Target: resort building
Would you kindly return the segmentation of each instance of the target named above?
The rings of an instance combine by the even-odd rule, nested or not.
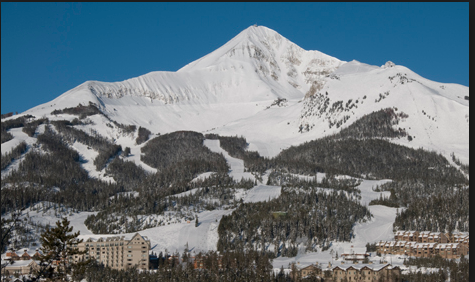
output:
[[[405,255],[419,257],[429,257],[439,255],[445,258],[458,258],[462,255],[467,256],[469,253],[469,234],[460,232],[451,234],[447,233],[422,231],[423,232],[413,231],[397,231],[395,234],[395,241],[381,241],[376,244],[377,253],[384,254]]]
[[[303,279],[311,277],[315,280],[328,282],[369,281],[387,281],[392,282],[401,281],[401,269],[397,266],[393,266],[390,264],[345,264],[343,260],[341,265],[333,266],[329,263],[328,267],[321,269],[318,264],[304,265],[293,265],[291,276],[294,279]]]
[[[126,240],[125,236],[103,237],[96,239],[91,237],[76,245],[79,251],[83,251],[86,250],[86,253],[82,255],[76,255],[70,258],[72,261],[76,262],[89,259],[94,259],[99,262],[114,269],[120,270],[136,266],[140,269],[149,269],[149,261],[150,241],[147,237],[141,236],[138,232],[131,238]]]

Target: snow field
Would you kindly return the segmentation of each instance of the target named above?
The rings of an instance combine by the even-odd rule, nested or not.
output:
[[[258,185],[247,191],[245,197],[244,195],[243,202],[246,203],[251,203],[267,201],[271,200],[280,196],[281,192],[281,188],[280,186]]]

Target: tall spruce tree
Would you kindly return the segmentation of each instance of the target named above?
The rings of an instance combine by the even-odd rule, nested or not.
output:
[[[75,246],[84,240],[77,238],[80,233],[79,231],[72,233],[73,227],[69,226],[70,222],[67,218],[63,218],[62,221],[56,221],[56,227],[48,229],[40,235],[40,241],[42,246],[40,249],[43,254],[41,261],[40,268],[37,274],[38,278],[45,278],[49,281],[69,281],[68,273],[69,275],[71,273],[72,265],[72,256],[85,253],[85,251],[79,251]]]

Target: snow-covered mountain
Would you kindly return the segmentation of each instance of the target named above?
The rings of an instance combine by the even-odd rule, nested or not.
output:
[[[413,212],[421,199],[435,205],[425,205],[422,215],[415,213],[411,219],[422,228],[426,222],[442,231],[450,225],[460,229],[468,228],[468,198],[469,130],[469,88],[461,85],[435,82],[422,77],[407,68],[388,61],[380,67],[355,61],[345,62],[316,51],[306,51],[269,28],[253,25],[216,50],[174,72],[154,72],[119,82],[87,81],[51,101],[20,114],[32,116],[18,119],[18,115],[2,119],[2,208],[24,204],[23,221],[47,226],[56,220],[60,214],[68,217],[84,238],[116,236],[108,233],[125,233],[130,237],[137,231],[151,239],[154,252],[190,249],[197,252],[216,251],[221,238],[239,238],[228,223],[235,210],[247,222],[241,203],[262,203],[279,197],[281,206],[272,206],[279,212],[302,216],[305,206],[315,216],[299,222],[320,222],[338,228],[338,234],[348,233],[346,240],[328,233],[320,239],[313,235],[314,249],[308,252],[305,227],[293,243],[286,231],[272,239],[267,234],[262,246],[268,251],[283,251],[272,263],[277,270],[293,263],[309,264],[317,262],[323,265],[354,246],[358,248],[383,240],[392,240],[397,216],[407,209]],[[336,139],[354,133],[366,126],[370,128],[388,122],[377,119],[388,113],[397,118],[391,124],[400,137],[386,138],[391,143],[440,152],[453,166],[435,154],[422,153],[376,140]],[[230,152],[249,141],[248,150],[257,151],[264,157],[276,156],[285,148],[334,134],[336,138],[320,140],[305,148],[288,150],[274,159],[266,160],[248,152]],[[211,152],[195,150],[204,135],[177,131],[185,130],[246,138],[217,138],[207,135],[203,144]],[[358,163],[364,152],[373,157],[342,170],[349,175],[335,175],[342,166],[332,167],[334,163]],[[405,205],[368,204],[373,200],[397,198]],[[205,163],[212,153],[222,154],[223,162]],[[450,210],[436,204],[441,198],[448,203],[461,201]],[[303,159],[315,151],[333,151],[339,152]],[[356,219],[345,230],[340,228],[342,218]],[[286,256],[282,249],[298,246],[298,253]],[[249,217],[268,212],[265,208],[253,209]],[[372,217],[354,215],[364,206]],[[394,256],[391,261],[402,268],[404,260]],[[319,200],[332,217],[323,210],[316,212]],[[258,232],[247,229],[248,234],[264,234],[265,227]],[[390,189],[374,189],[394,182]],[[155,159],[149,157],[166,153],[171,155]],[[227,171],[234,183],[219,172]],[[219,228],[231,230],[225,235],[219,233]],[[302,196],[317,200],[304,203]],[[390,168],[380,173],[374,167]],[[191,219],[200,217],[198,227]],[[384,259],[377,256],[370,260],[377,262]],[[326,201],[321,193],[333,196]],[[350,170],[363,167],[363,173]],[[334,209],[326,203],[339,203]],[[343,149],[350,147],[360,155]],[[298,205],[287,204],[293,198]],[[279,224],[285,231],[291,226]],[[352,142],[366,147],[349,146]],[[433,183],[441,179],[448,183]],[[143,171],[127,161],[136,163]],[[234,139],[226,146],[226,139]],[[442,175],[433,182],[434,175]],[[354,204],[351,212],[348,204]],[[452,153],[461,163],[452,158]]]
[[[306,51],[271,29],[261,26],[251,26],[240,33],[220,48],[174,72],[154,72],[119,82],[88,81],[70,90],[53,100],[24,112],[38,117],[51,115],[52,111],[94,102],[110,119],[123,124],[132,124],[147,128],[153,133],[165,133],[181,130],[188,130],[225,135],[243,135],[250,143],[250,150],[258,150],[262,156],[275,156],[284,148],[337,132],[366,114],[385,108],[392,107],[408,116],[398,124],[413,138],[410,142],[406,137],[391,141],[412,147],[439,151],[448,157],[452,152],[464,162],[468,163],[469,143],[469,88],[461,85],[435,82],[424,78],[405,67],[388,62],[381,67],[368,65],[357,61],[345,62],[317,51]],[[118,142],[129,142],[96,121],[95,129]]]

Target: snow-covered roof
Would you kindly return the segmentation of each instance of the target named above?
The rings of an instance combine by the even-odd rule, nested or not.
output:
[[[398,235],[413,235],[418,231],[407,231],[399,230],[398,232],[397,230],[395,234]]]
[[[439,243],[418,243],[413,246],[416,248],[432,248]]]
[[[367,254],[366,249],[365,247],[360,247],[356,248],[346,248],[342,254],[342,256],[357,254]]]
[[[356,254],[354,255],[347,255],[345,256],[345,260],[364,260],[366,256],[363,254]]]
[[[430,233],[430,231],[422,231],[420,232],[418,237],[427,237]]]
[[[15,260],[13,264],[6,265],[9,266],[18,267],[27,266],[31,264],[31,263],[38,264],[39,264],[39,261],[31,259],[29,260]],[[3,259],[2,262],[3,264]]]
[[[382,269],[388,267],[386,268],[391,269],[396,267],[398,266],[392,266],[392,265],[388,263],[386,264],[346,264],[333,266],[329,269],[332,270],[332,271],[337,268],[341,269],[345,271],[349,269],[353,269],[360,270],[364,268],[368,268],[374,271],[378,271]]]
[[[316,266],[313,264],[308,264],[304,263],[302,264],[297,264],[295,265],[298,270],[301,270],[305,268],[313,266],[314,267]]]
[[[456,249],[461,244],[457,243],[440,243],[439,245],[438,243],[436,247],[435,245],[435,249]]]
[[[468,238],[469,236],[469,234],[465,232],[464,232],[465,234],[462,233],[454,234],[453,235],[454,238]]]
[[[122,241],[126,240],[129,241],[134,238],[137,234],[142,237],[145,241],[149,241],[148,237],[147,236],[143,236],[138,233],[134,233],[136,234],[113,235],[103,235],[105,234],[97,235],[79,235],[78,238],[84,240],[84,242],[107,242]]]

